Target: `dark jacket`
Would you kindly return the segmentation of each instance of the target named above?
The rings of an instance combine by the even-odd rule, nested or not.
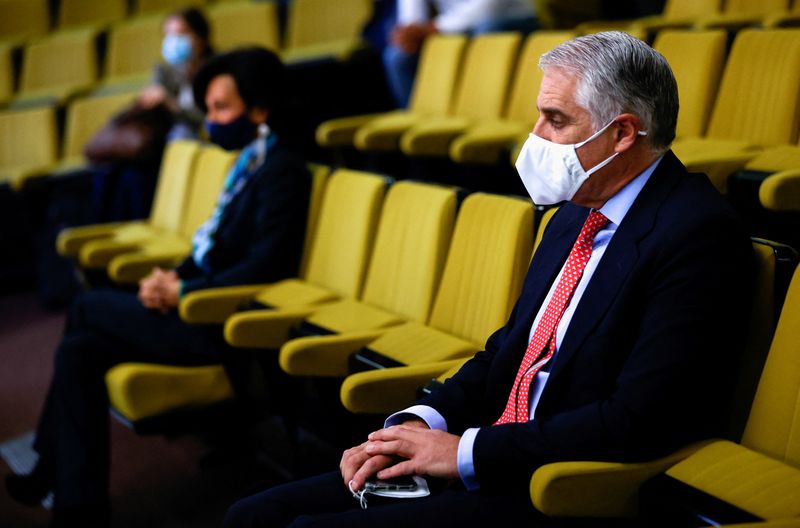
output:
[[[190,255],[176,270],[183,283],[183,293],[206,288],[275,281],[297,275],[303,246],[311,184],[311,177],[303,160],[279,140],[270,149],[264,163],[249,180],[246,185],[225,208],[208,255],[210,274],[197,267]]]
[[[553,217],[529,269],[522,292],[507,324],[490,337],[485,348],[438,391],[421,402],[437,409],[447,421],[449,431],[459,435],[467,427],[481,427],[474,444],[473,458],[480,489],[528,492],[528,482],[535,469],[545,463],[567,460],[632,461],[660,457],[692,441],[716,434],[731,388],[731,373],[742,344],[743,329],[749,313],[754,266],[751,246],[735,215],[705,176],[689,173],[671,152],[666,154],[618,228],[581,299],[562,342],[532,421],[491,427],[504,408],[525,350],[532,322],[590,210],[567,203]]]

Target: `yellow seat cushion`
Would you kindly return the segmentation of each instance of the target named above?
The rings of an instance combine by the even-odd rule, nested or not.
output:
[[[106,382],[111,406],[129,421],[134,422],[169,412],[192,407],[200,407],[233,398],[233,390],[222,366],[217,365],[194,367],[180,367],[140,363],[124,363],[111,368],[106,375]]]
[[[354,145],[360,150],[394,150],[398,148],[400,138],[405,132],[424,119],[424,115],[403,111],[395,111],[370,121],[358,129],[354,137]]]
[[[702,138],[687,138],[676,141],[671,148],[690,172],[704,172],[718,190],[723,194],[727,192],[727,178],[734,172],[743,168],[754,157],[758,154],[759,148],[754,144],[738,140]]]
[[[667,475],[763,519],[777,519],[800,516],[800,469],[776,460],[729,441],[719,441],[705,447],[668,470]]]
[[[353,299],[346,299],[324,305],[306,319],[310,323],[338,333],[374,329],[400,324],[404,321],[402,317],[389,311],[360,302]]]
[[[790,145],[784,145],[780,146],[770,147],[761,151],[746,164],[745,168],[749,170],[769,172],[775,172],[794,169],[800,169],[800,146]]]
[[[409,322],[389,329],[374,341],[369,344],[369,348],[386,356],[408,365],[441,361],[462,357],[470,352],[475,353],[481,349],[481,345],[462,339],[428,326],[415,322]]]
[[[527,123],[516,121],[499,121],[480,122],[473,126],[464,134],[454,139],[449,148],[449,156],[455,161],[461,163],[473,163],[490,164],[498,162],[502,151],[511,149],[519,140],[527,135],[532,128],[532,123]]]
[[[466,131],[473,120],[465,117],[448,116],[426,118],[422,120],[403,135],[400,142],[401,151],[407,155],[430,156],[443,156],[447,155],[450,144],[454,137]]]
[[[333,300],[338,297],[335,293],[323,287],[298,279],[288,279],[273,284],[267,285],[258,293],[254,297],[255,300],[263,304],[274,307],[289,307],[311,305]]]

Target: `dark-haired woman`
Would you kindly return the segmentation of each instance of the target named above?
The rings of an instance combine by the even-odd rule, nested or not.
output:
[[[283,138],[284,68],[273,52],[253,48],[217,56],[208,61],[195,76],[194,93],[198,106],[207,112],[206,126],[213,141],[228,149],[241,149],[210,219],[195,233],[192,254],[174,270],[156,270],[140,282],[139,294],[108,290],[90,291],[78,297],[71,308],[63,339],[55,354],[54,373],[33,446],[40,455],[36,468],[29,475],[9,475],[5,481],[10,496],[20,502],[35,505],[52,489],[55,495],[54,519],[57,526],[107,526],[109,515],[108,491],[109,469],[108,400],[104,382],[105,371],[117,363],[135,361],[175,365],[199,365],[226,362],[226,349],[220,329],[183,324],[175,310],[181,295],[197,289],[277,280],[296,274],[303,242],[311,179],[305,165]]]

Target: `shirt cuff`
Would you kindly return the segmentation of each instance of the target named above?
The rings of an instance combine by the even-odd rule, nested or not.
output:
[[[470,428],[465,430],[459,442],[457,456],[457,467],[462,481],[467,490],[472,491],[478,490],[480,486],[476,478],[473,460],[473,450],[474,444],[479,428]]]
[[[422,405],[415,405],[391,415],[385,420],[384,427],[389,427],[394,425],[398,425],[411,418],[419,418],[426,422],[429,428],[433,430],[441,430],[447,432],[447,423],[443,416],[437,411],[430,406]]]

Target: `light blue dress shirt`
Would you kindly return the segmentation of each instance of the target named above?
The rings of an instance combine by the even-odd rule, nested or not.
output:
[[[615,232],[640,192],[651,176],[661,159],[660,156],[653,164],[630,182],[604,204],[599,210],[609,221],[607,225],[597,233],[594,239],[592,253],[579,282],[556,330],[556,351],[550,361],[554,361],[567,330],[572,317],[588,284]],[[473,459],[473,446],[480,428],[469,428],[462,435],[459,443],[457,462],[460,476],[467,490],[476,490],[480,487],[475,475]],[[447,431],[446,421],[439,412],[428,406],[416,405],[389,416],[385,422],[386,427],[399,424],[412,417],[421,418],[432,429]],[[533,379],[529,393],[529,403],[530,419],[534,419],[536,408],[547,381],[550,372],[539,371]],[[563,266],[553,283],[534,320],[530,330],[529,341],[532,336],[553,294],[563,271]]]

